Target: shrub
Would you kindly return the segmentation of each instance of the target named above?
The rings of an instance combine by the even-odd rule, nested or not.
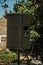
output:
[[[6,63],[7,64],[13,62],[15,60],[17,60],[17,53],[10,51],[8,51],[4,49],[5,50],[1,50],[0,53],[0,63]]]

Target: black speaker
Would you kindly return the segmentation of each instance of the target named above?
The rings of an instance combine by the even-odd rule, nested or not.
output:
[[[10,49],[28,49],[29,47],[29,30],[30,24],[32,20],[32,16],[31,15],[23,14],[7,14],[6,18],[7,16],[7,47]]]

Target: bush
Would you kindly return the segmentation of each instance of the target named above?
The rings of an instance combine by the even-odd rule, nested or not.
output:
[[[5,50],[1,50],[0,53],[0,63],[6,63],[7,64],[13,62],[15,60],[17,60],[17,53],[9,51],[4,49]]]

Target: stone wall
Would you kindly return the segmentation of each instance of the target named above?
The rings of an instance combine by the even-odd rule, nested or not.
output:
[[[7,38],[7,20],[5,18],[1,18],[0,21],[0,50],[2,48],[6,48]]]

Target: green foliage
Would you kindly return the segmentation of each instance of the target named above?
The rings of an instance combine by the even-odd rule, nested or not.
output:
[[[17,3],[14,5],[14,9],[16,13],[26,13],[34,15],[34,9],[35,9],[33,5],[32,1],[27,2],[29,3],[21,2]]]
[[[32,40],[32,38],[36,40],[37,39],[40,37],[40,34],[37,29],[39,29],[41,25],[40,21],[39,20],[36,22],[32,22],[29,33],[30,33],[30,37]]]
[[[39,33],[34,30],[31,30],[30,33],[30,38],[33,39],[31,38],[35,39],[39,39],[37,38],[40,37]]]
[[[0,63],[6,63],[7,64],[13,62],[15,60],[17,60],[17,54],[13,52],[4,50],[1,50],[0,53]]]

